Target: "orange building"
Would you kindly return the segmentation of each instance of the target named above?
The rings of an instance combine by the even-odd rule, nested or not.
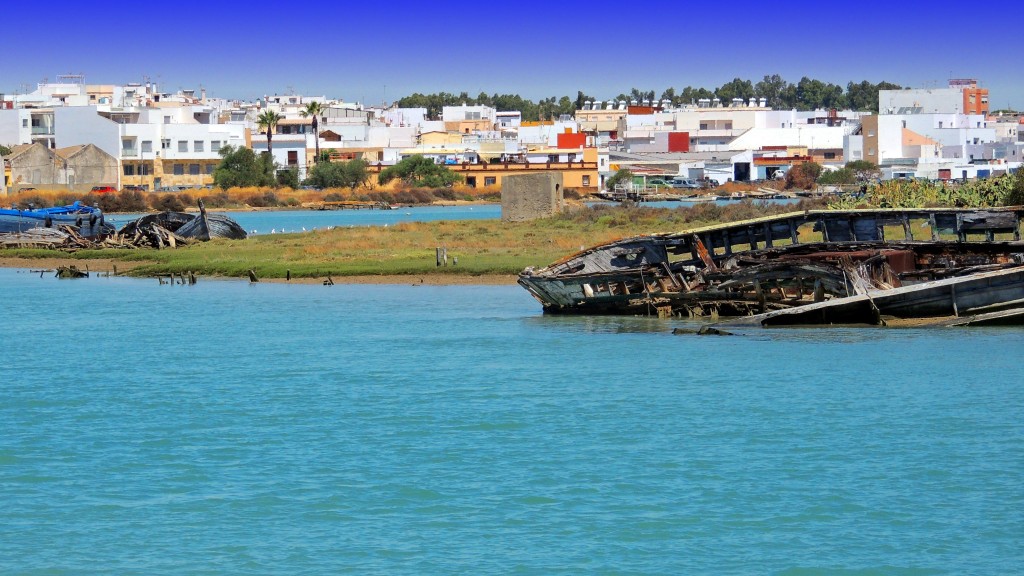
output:
[[[949,82],[949,88],[957,88],[961,90],[963,99],[963,114],[987,114],[989,110],[989,93],[988,89],[978,88],[976,79],[951,79]]]

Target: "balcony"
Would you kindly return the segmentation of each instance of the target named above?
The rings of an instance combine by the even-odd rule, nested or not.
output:
[[[55,134],[53,126],[48,127],[36,126],[31,127],[31,136],[51,136]]]
[[[121,158],[135,158],[139,156],[139,150],[135,148],[121,148]]]

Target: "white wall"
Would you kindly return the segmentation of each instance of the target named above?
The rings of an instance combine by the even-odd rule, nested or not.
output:
[[[805,146],[811,149],[838,149],[844,147],[844,138],[853,129],[849,127],[830,127],[823,125],[806,125],[793,128],[758,128],[752,129],[737,137],[728,144],[728,150],[758,150],[767,146]]]
[[[881,114],[896,114],[900,108],[919,107],[922,113],[963,113],[963,95],[961,90],[956,88],[942,88],[936,89],[879,90],[879,110]]]
[[[878,115],[878,160],[880,164],[884,159],[898,158],[903,158],[902,133],[902,116],[890,115]]]
[[[121,158],[120,125],[97,114],[97,106],[85,106],[83,107],[62,107],[54,109],[55,127],[55,144],[57,148],[80,145],[93,144],[115,158]]]
[[[29,110],[23,109],[13,109],[11,110],[0,110],[0,144],[11,146],[31,143],[31,133],[30,122],[28,127],[22,127],[22,120],[30,118]]]
[[[844,137],[843,156],[846,162],[860,160],[864,160],[863,136],[859,135],[849,135]]]

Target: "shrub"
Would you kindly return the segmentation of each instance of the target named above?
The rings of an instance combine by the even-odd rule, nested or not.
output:
[[[786,173],[785,180],[785,189],[801,189],[805,190],[813,188],[822,172],[822,166],[814,162],[806,162],[806,163],[795,165]]]
[[[275,192],[271,191],[267,191],[261,194],[255,194],[248,197],[246,203],[251,206],[260,208],[281,206],[281,203]]]
[[[234,203],[226,191],[222,190],[204,198],[204,202],[208,208],[221,208],[235,204]]]
[[[857,182],[857,177],[854,171],[848,168],[841,168],[841,169],[829,171],[823,171],[817,180],[817,184],[828,185],[836,185],[853,184]]]
[[[151,206],[154,210],[161,211],[169,211],[180,212],[184,211],[187,205],[182,195],[172,194],[160,194],[151,196]],[[192,200],[189,197],[189,202]]]

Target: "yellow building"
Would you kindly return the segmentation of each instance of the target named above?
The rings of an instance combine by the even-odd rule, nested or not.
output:
[[[122,174],[121,187],[136,186],[152,191],[170,187],[181,188],[201,187],[213,184],[213,172],[220,163],[220,159],[191,159],[163,160],[158,158],[154,160],[122,160]]]
[[[498,161],[474,163],[465,162],[457,164],[445,165],[449,170],[464,177],[466,184],[471,187],[501,187],[503,178],[507,176],[548,172],[557,172],[562,175],[564,188],[575,189],[582,193],[596,192],[599,186],[598,167],[598,152],[596,148],[585,148],[576,152],[581,152],[582,160],[576,161],[529,162],[522,161],[512,162],[502,162]],[[368,168],[373,185],[379,185],[377,178],[380,172],[387,167],[380,164],[371,164]],[[441,149],[430,151],[434,154],[443,154],[458,151]]]

